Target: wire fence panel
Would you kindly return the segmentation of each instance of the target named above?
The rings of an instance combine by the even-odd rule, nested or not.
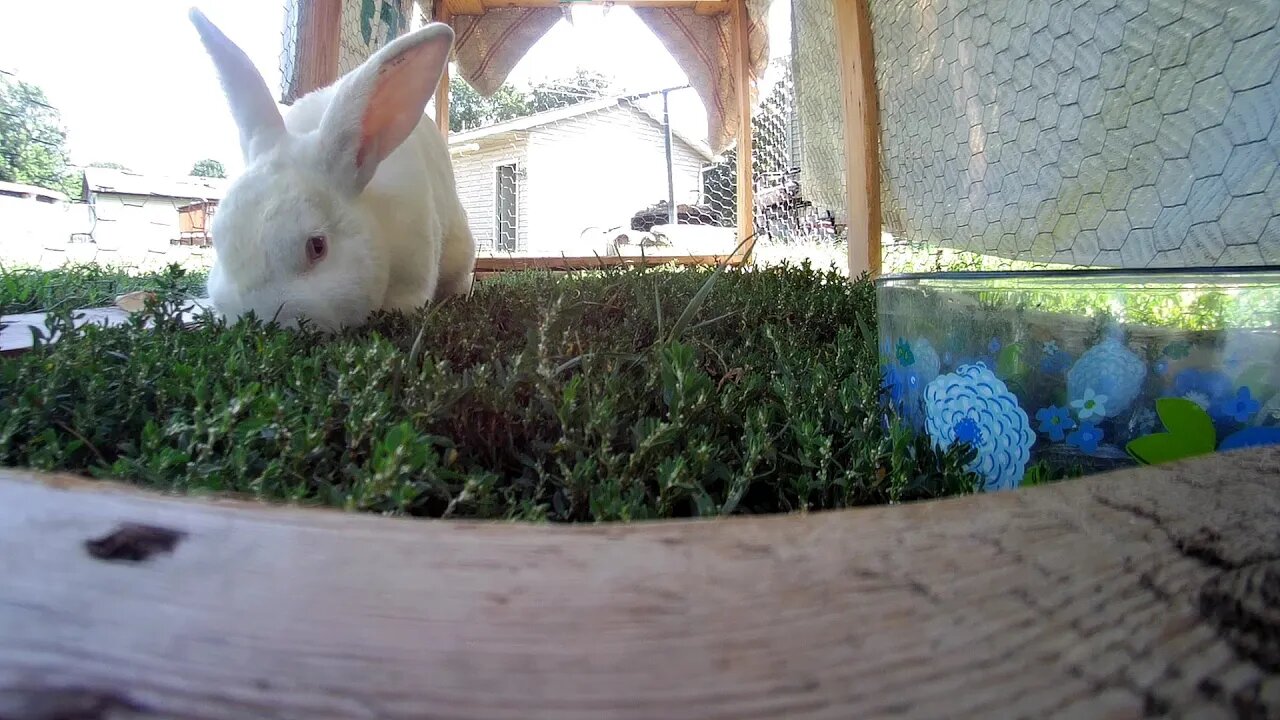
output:
[[[800,168],[799,179],[808,199],[827,211],[842,225],[847,224],[842,87],[837,50],[834,34],[835,18],[833,0],[792,0],[792,38],[794,58],[794,103],[796,119],[796,163]]]
[[[1255,265],[1280,262],[1280,175],[1276,171],[1280,142],[1280,0],[1027,0],[936,0],[871,0],[882,121],[885,227],[905,246],[949,248],[1020,260],[1082,266],[1158,267]]]

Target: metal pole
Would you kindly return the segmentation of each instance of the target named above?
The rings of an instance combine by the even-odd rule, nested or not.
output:
[[[672,131],[669,113],[669,90],[662,90],[663,102],[663,122],[668,193],[669,213],[669,223],[674,226],[678,221],[678,215],[675,201],[673,169],[673,152]]]

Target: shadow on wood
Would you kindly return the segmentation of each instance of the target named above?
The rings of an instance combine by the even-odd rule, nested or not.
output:
[[[0,480],[0,717],[63,717],[79,706],[102,708],[92,717],[313,718],[712,718],[1277,717],[1280,711],[1275,590],[1280,578],[1280,448],[1253,450],[1001,494],[801,516],[574,527],[406,520],[231,501],[161,497],[116,485],[9,470]],[[164,547],[113,562],[88,551],[87,541],[128,543],[132,528]]]

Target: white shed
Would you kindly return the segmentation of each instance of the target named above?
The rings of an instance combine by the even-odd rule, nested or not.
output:
[[[632,215],[669,197],[664,130],[660,115],[639,105],[634,99],[613,97],[594,100],[448,136],[460,196],[481,253],[545,256],[603,254],[604,248],[588,229],[629,228]],[[673,130],[672,145],[672,183],[677,204],[702,201],[702,169],[716,160],[707,145]]]
[[[173,178],[141,175],[133,172],[102,168],[87,168],[84,172],[84,201],[92,206],[97,221],[92,233],[93,240],[101,250],[167,252],[171,242],[180,239],[179,208],[200,200],[219,200],[223,197],[228,181],[221,179],[198,177]]]

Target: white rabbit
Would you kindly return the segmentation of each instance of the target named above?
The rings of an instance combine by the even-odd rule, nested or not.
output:
[[[239,132],[246,170],[230,185],[211,225],[216,254],[207,289],[217,313],[233,319],[252,310],[259,318],[295,328],[300,318],[325,331],[360,325],[376,310],[411,310],[471,289],[476,248],[458,195],[445,139],[424,113],[445,69],[455,35],[449,25],[434,23],[393,40],[336,83],[300,98],[283,119],[266,85],[246,54],[194,7],[189,15],[216,67]]]

